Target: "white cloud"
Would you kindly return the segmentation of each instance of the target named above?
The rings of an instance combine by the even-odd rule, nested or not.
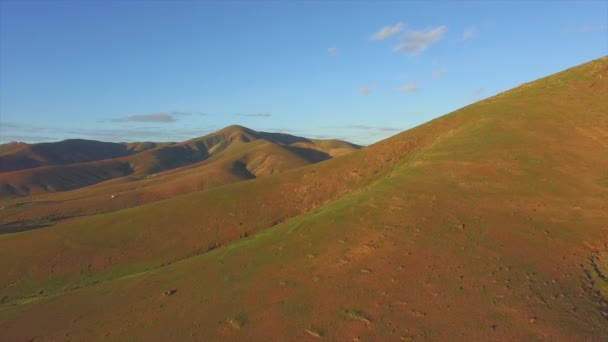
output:
[[[266,117],[270,117],[273,115],[270,113],[249,113],[247,114],[237,114],[238,116],[249,117],[259,118]]]
[[[419,88],[416,84],[412,82],[399,88],[398,91],[401,92],[413,92],[419,90]]]
[[[331,57],[335,57],[339,53],[339,49],[336,47],[331,47],[327,49],[328,55]]]
[[[433,28],[431,28],[421,31],[410,31],[406,32],[402,40],[393,50],[399,52],[402,51],[412,55],[417,55],[430,47],[434,43],[442,39],[448,28],[444,25]]]
[[[474,27],[473,27],[464,31],[462,36],[462,40],[466,41],[467,40],[471,40],[477,38],[479,35],[479,31]]]
[[[371,88],[364,86],[363,85],[360,89],[360,93],[365,96],[369,95],[373,90]]]
[[[402,31],[405,25],[401,22],[398,23],[392,26],[386,26],[382,28],[371,36],[372,41],[373,40],[384,40]]]

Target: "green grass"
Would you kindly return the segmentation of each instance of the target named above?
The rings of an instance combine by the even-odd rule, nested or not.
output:
[[[114,279],[126,279],[141,275],[157,267],[156,265],[146,264],[126,264],[128,265],[117,266],[101,272],[91,272],[87,270],[82,270],[78,276],[58,275],[52,275],[45,278],[39,279],[29,276],[22,280],[18,289],[6,290],[11,295],[6,295],[3,304],[8,304],[16,302],[20,304],[28,304],[46,297],[53,297],[61,294],[65,292],[74,290],[102,282]]]

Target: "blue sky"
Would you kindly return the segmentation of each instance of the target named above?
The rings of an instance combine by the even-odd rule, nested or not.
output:
[[[370,2],[243,2],[79,1],[16,2],[2,1],[0,5],[0,142],[17,141],[34,142],[81,138],[109,141],[179,141],[197,137],[231,124],[239,124],[258,130],[277,131],[317,138],[336,137],[368,145],[471,103],[532,80],[608,54],[608,1],[462,2],[455,1],[374,3]]]

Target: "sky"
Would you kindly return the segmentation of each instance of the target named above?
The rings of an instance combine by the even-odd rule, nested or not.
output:
[[[79,138],[107,141],[185,141],[236,123],[257,130],[288,133],[313,138],[337,138],[368,145],[472,103],[533,80],[608,54],[608,1],[521,1],[486,2],[432,1],[375,2],[335,1],[266,2],[140,1],[0,1],[0,143],[12,141],[37,142]]]

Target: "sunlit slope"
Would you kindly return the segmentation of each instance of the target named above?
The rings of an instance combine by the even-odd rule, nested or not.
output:
[[[267,339],[298,340],[321,338],[337,340],[461,339],[492,340],[534,339],[599,340],[608,334],[605,281],[608,210],[608,60],[603,58],[512,90],[460,110],[348,156],[274,176],[205,191],[125,211],[93,217],[42,230],[0,237],[1,265],[6,303],[0,312],[0,335],[13,339],[40,337],[84,339],[94,335],[115,339]],[[250,236],[191,258],[139,274],[148,267],[177,260],[196,245],[214,241],[211,236],[229,241],[231,231]],[[91,286],[87,279],[99,277],[96,260],[110,260],[105,279],[123,277]],[[61,293],[62,285],[79,281],[85,287]],[[275,223],[279,224],[259,234],[252,233]],[[18,296],[37,294],[26,301]]]
[[[249,148],[250,143],[261,142],[282,147],[280,155],[276,157],[278,165],[272,164],[272,157],[263,166],[251,164],[250,168],[256,168],[260,176],[303,165],[297,161],[290,166],[288,160],[304,160],[307,164],[329,159],[333,156],[347,154],[360,146],[337,140],[313,140],[286,134],[259,132],[241,126],[233,125],[211,134],[181,143],[111,143],[83,140],[68,140],[55,143],[30,144],[4,144],[0,150],[0,199],[21,196],[60,192],[81,188],[117,178],[129,177],[126,181],[138,180],[165,171],[193,165],[222,154],[227,150],[236,151],[240,148]],[[214,183],[224,183],[221,179]]]
[[[121,177],[86,187],[64,192],[45,193],[35,196],[22,197],[4,201],[0,210],[0,233],[27,229],[49,224],[72,217],[112,211],[140,205],[195,191],[240,181],[274,174],[332,158],[332,155],[344,155],[356,150],[360,146],[337,140],[312,140],[283,134],[256,132],[240,126],[230,126],[218,132],[209,144],[214,152],[207,159],[194,164],[149,175]],[[78,181],[78,177],[68,172],[57,172],[57,176],[64,180]],[[90,175],[101,172],[107,172],[107,167],[97,168],[89,166]],[[119,173],[121,163],[115,163]],[[110,166],[113,159],[104,164]],[[230,142],[222,146],[224,140]],[[193,144],[194,140],[185,144]],[[50,185],[42,183],[46,188]],[[305,148],[299,144],[306,144]]]
[[[156,267],[201,253],[254,233],[322,205],[344,194],[357,189],[380,177],[393,164],[399,160],[398,156],[430,144],[434,138],[433,132],[443,126],[427,125],[404,135],[399,146],[392,144],[377,145],[373,150],[360,150],[339,158],[266,177],[196,192],[129,209],[98,215],[81,217],[63,221],[43,229],[26,231],[21,233],[0,235],[0,267],[8,270],[0,276],[0,290],[7,298],[7,302],[30,296],[38,296],[40,289],[46,295],[77,286]],[[21,204],[22,213],[34,212],[55,215],[53,211],[37,211],[46,205]],[[11,207],[3,209],[11,215],[18,215]],[[96,204],[112,203],[108,196]],[[80,201],[75,199],[73,209],[86,210],[77,206]],[[64,206],[54,206],[52,204],[46,207],[66,210]],[[124,196],[120,195],[111,200],[123,201]]]
[[[173,197],[178,195],[244,180],[271,175],[307,165],[314,162],[290,150],[286,147],[263,140],[257,140],[249,143],[236,145],[202,162],[189,166],[172,170],[141,178],[133,177],[122,178],[67,192],[55,193],[17,199],[5,202],[0,217],[0,232],[9,227],[48,224],[71,217],[114,211]]]

